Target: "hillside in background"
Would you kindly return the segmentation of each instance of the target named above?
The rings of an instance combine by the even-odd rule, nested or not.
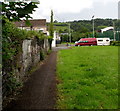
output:
[[[72,40],[73,42],[79,40],[80,38],[87,37],[93,37],[92,32],[93,34],[93,20],[82,20],[74,21],[66,22],[62,23],[64,22],[59,22],[55,20],[54,23],[54,30],[55,30],[61,34],[64,33],[69,33],[69,25],[70,23],[70,28]],[[98,19],[94,19],[94,22],[95,26],[94,24],[95,30],[95,37],[108,37],[112,39],[113,39],[113,31],[108,32],[110,33],[107,32],[102,35],[98,32],[99,30],[104,28],[106,27],[113,26],[113,23],[115,23],[115,27],[116,29],[114,30],[120,30],[120,20],[118,23],[117,19],[104,19],[96,18]],[[69,41],[69,39],[68,34],[66,35],[61,35],[62,39],[63,42],[68,41]]]

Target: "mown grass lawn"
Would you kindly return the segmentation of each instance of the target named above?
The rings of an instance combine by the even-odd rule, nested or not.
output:
[[[85,46],[86,47],[77,47],[67,50],[63,50],[59,51],[58,55],[57,74],[58,79],[60,83],[59,83],[57,87],[58,89],[58,93],[57,108],[60,109],[117,109],[118,107],[118,47],[110,46],[93,46],[89,47]]]

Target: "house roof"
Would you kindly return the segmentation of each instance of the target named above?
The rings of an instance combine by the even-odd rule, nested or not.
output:
[[[113,27],[107,27],[103,29],[101,29],[102,33],[105,31],[112,30],[115,28]]]
[[[46,19],[36,19],[32,20],[29,20],[31,24],[30,26],[35,27],[39,27],[46,26]],[[18,27],[28,27],[25,23],[24,19],[23,21],[15,22],[15,25]]]

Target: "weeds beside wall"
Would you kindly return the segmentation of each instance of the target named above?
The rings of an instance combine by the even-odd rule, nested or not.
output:
[[[3,84],[3,99],[4,99],[11,94],[18,88],[21,86],[24,81],[25,77],[27,77],[29,73],[30,70],[35,66],[42,60],[44,59],[44,55],[49,51],[49,42],[46,36],[40,32],[23,30],[19,29],[12,24],[9,20],[5,19],[3,19],[3,33],[2,38],[3,36],[2,44],[3,44],[2,48],[3,52],[3,76],[2,80]]]

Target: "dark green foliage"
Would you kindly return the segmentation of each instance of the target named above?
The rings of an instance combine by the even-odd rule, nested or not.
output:
[[[69,35],[65,34],[67,35],[61,35],[61,42],[69,42]]]
[[[22,19],[20,18],[25,18],[27,20],[32,17],[29,15],[32,14],[35,8],[37,8],[37,6],[38,2],[28,2],[30,3],[24,2],[2,2],[2,15],[6,17],[11,21],[18,21]]]
[[[95,25],[96,27],[101,26],[113,26],[113,19],[102,19],[99,18],[95,19]]]
[[[108,27],[106,26],[99,26],[97,27],[98,31],[102,29]]]
[[[50,35],[48,38],[50,50],[52,49],[52,41],[53,39]]]
[[[92,20],[78,20],[80,21],[75,21],[71,22],[71,29],[74,31],[76,31],[80,33],[92,32],[93,31]],[[116,21],[118,20],[114,19],[116,20],[110,19],[98,19],[100,18],[94,20],[95,24],[95,30],[97,31],[101,29],[106,27],[113,26],[113,21],[117,22]]]
[[[5,77],[5,82],[4,89],[6,89],[7,90],[6,95],[2,95],[5,96],[7,95],[7,92],[10,93],[12,92],[21,85],[20,81],[18,80],[17,79],[14,73],[15,72],[14,69],[15,68],[17,67],[17,59],[16,59],[18,55],[22,52],[22,46],[23,40],[28,39],[38,38],[38,41],[42,41],[44,38],[48,38],[40,32],[34,31],[28,31],[19,29],[12,23],[7,19],[5,18],[3,18],[3,22],[2,27],[3,27],[2,34],[2,62],[3,60],[2,65],[3,69],[1,70],[6,73],[7,79]],[[44,60],[44,54],[40,54],[42,60],[43,58]]]
[[[28,31],[19,29],[12,24],[8,19],[3,19],[4,22],[3,27],[2,34],[3,40],[2,38],[3,45],[3,49],[2,47],[3,51],[3,61],[9,60],[13,60],[14,56],[16,56],[21,49],[21,45],[23,40],[26,39],[30,39],[36,37],[37,37],[41,39],[45,38],[46,36],[39,32],[33,31]]]
[[[80,39],[80,38],[84,38],[93,37],[93,29],[92,20],[80,20],[78,21],[74,21],[70,22],[71,26],[70,29],[71,27],[72,38],[72,42],[74,42]],[[113,26],[113,21],[115,24],[115,29],[116,31],[120,31],[120,20],[114,19],[102,19],[98,18],[94,20],[95,22],[95,37],[99,38],[102,37],[102,38],[104,37],[108,37],[112,39],[114,38],[113,35],[113,31],[108,32],[110,31],[108,31],[102,34],[103,33],[98,33],[99,30],[104,28],[106,27]],[[60,33],[68,33],[68,22],[64,23],[55,23],[54,25],[54,29],[58,31]],[[116,40],[120,39],[119,38],[118,33],[116,33]]]
[[[111,45],[114,46],[120,46],[120,41],[111,41]]]
[[[3,24],[2,37],[4,38],[2,40],[3,43],[2,43],[3,46],[2,46],[3,48],[2,49],[3,49],[3,61],[6,61],[6,60],[13,60],[13,57],[17,52],[18,51],[18,48],[17,47],[20,47],[20,44],[22,42],[23,37],[25,36],[25,34],[23,34],[23,31],[21,31],[22,33],[21,34],[19,29],[15,28],[15,26],[6,19],[4,19],[4,20],[6,23]],[[23,34],[24,36],[21,36]],[[15,41],[16,40],[16,41]]]
[[[94,37],[97,38],[98,36],[97,32],[96,31]]]
[[[53,37],[53,32],[54,34],[53,27],[53,11],[51,9],[51,17],[50,26],[49,33],[50,31],[50,36]]]
[[[45,56],[44,52],[42,51],[40,51],[40,60],[44,60]]]
[[[116,31],[120,31],[120,20],[116,20],[118,21],[115,21],[115,29]]]
[[[19,86],[23,86],[21,85],[23,84],[18,81],[17,80],[14,75],[13,73],[9,73],[9,75],[7,81],[6,87],[7,91],[5,91],[9,93],[7,94],[9,94],[16,90],[16,88],[21,87]]]
[[[52,49],[52,45],[51,47],[52,43],[52,40],[54,35],[53,22],[53,11],[51,9],[51,17],[49,30],[50,36],[48,40],[49,40],[50,48],[51,49]]]
[[[114,39],[114,35],[113,31],[107,31],[103,33],[101,33],[95,32],[97,38],[110,38],[112,41]],[[116,32],[115,37],[117,41],[119,41],[119,37],[120,37],[119,33]],[[92,33],[88,36],[93,37],[93,34]]]
[[[2,33],[3,40],[2,38],[2,43],[3,47],[2,45],[3,55],[3,60],[4,62],[8,60],[12,60],[14,59],[14,55],[15,57],[19,52],[20,50],[21,52],[21,48],[22,46],[21,45],[23,40],[26,39],[30,39],[36,37],[38,37],[36,38],[43,40],[41,39],[48,38],[40,32],[32,31],[28,31],[19,29],[12,24],[8,19],[4,19],[3,21],[4,21]]]
[[[55,26],[68,26],[68,24],[66,23],[59,23],[55,22],[54,25]]]

